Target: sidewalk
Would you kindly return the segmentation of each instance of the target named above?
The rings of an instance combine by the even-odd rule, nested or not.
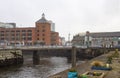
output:
[[[114,52],[111,52],[107,54],[104,54],[95,58],[91,59],[93,60],[86,61],[86,62],[81,64],[76,67],[78,73],[81,74],[85,73],[87,71],[93,71],[95,70],[91,70],[91,65],[90,65],[92,61],[98,60],[104,62],[105,64],[106,60],[106,57],[112,53]],[[104,78],[120,78],[120,59],[118,60],[113,60],[113,63],[111,65],[113,69],[114,70],[109,71],[97,70],[94,71],[101,71],[105,73],[106,74]],[[63,71],[54,75],[47,77],[50,78],[55,78],[55,76],[60,76],[62,76],[58,78],[67,78],[67,76],[68,70],[64,70],[66,71]],[[119,53],[120,53],[120,52],[119,51]],[[119,58],[120,58],[120,57],[119,56]],[[56,78],[57,78],[58,77],[56,77]]]

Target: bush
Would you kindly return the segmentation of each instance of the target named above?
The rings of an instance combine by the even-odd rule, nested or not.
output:
[[[119,58],[119,54],[118,49],[115,49],[115,51],[112,55],[112,57]]]
[[[87,75],[78,75],[78,78],[88,78]]]
[[[110,64],[112,63],[113,56],[109,55],[111,56],[107,56],[107,63]]]

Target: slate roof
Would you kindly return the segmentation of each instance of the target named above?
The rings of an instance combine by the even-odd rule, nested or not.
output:
[[[101,32],[97,33],[90,33],[89,35],[93,37],[120,37],[120,32]]]
[[[42,16],[43,17],[36,22],[39,23],[50,23],[48,22],[50,21],[46,20],[45,15],[43,12]]]

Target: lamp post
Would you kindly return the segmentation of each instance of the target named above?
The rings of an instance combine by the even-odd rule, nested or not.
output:
[[[70,32],[68,35],[68,44],[69,46],[71,42],[70,41]]]
[[[89,41],[89,31],[86,32],[87,41],[86,42],[87,48],[89,48],[89,44],[90,46]]]

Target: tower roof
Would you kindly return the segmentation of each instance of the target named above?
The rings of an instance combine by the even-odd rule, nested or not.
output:
[[[43,12],[42,16],[43,17],[36,22],[39,23],[50,23],[48,22],[50,21],[46,20],[45,15]]]

